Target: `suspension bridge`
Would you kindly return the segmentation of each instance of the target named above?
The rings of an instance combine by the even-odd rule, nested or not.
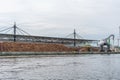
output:
[[[96,43],[98,42],[98,40],[91,40],[80,38],[81,39],[76,38],[79,37],[77,36],[82,37],[78,35],[74,29],[74,32],[70,35],[73,35],[73,38],[67,38],[69,37],[63,38],[57,37],[53,37],[39,36],[33,36],[28,33],[22,29],[21,29],[15,25],[17,24],[15,22],[13,27],[11,27],[4,29],[0,30],[0,41],[10,41],[14,42],[12,41],[17,42],[32,42],[47,43],[57,43],[61,44],[70,45],[76,46],[78,44],[94,43]],[[12,29],[13,34],[11,34],[9,33],[8,35],[9,30],[10,32]],[[6,33],[3,33],[4,32]]]

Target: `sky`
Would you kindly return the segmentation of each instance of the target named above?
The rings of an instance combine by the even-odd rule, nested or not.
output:
[[[84,38],[87,39],[103,39],[107,37],[112,34],[114,34],[117,40],[119,34],[120,18],[120,0],[0,0],[0,29],[4,27],[5,28],[12,27],[15,21],[18,27],[26,31],[27,32],[32,35],[43,36],[61,37],[65,37],[70,34],[73,33],[74,29],[76,30],[77,34],[78,34]]]

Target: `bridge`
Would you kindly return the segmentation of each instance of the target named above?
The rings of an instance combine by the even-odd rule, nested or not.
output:
[[[67,45],[71,45],[76,46],[76,44],[81,44],[92,43],[96,43],[99,41],[97,40],[80,39],[77,39],[76,37],[76,33],[74,29],[74,33],[72,34],[74,34],[74,38],[67,38],[53,37],[39,36],[33,36],[28,34],[28,33],[21,29],[16,26],[16,24],[14,24],[14,26],[10,28],[5,29],[0,31],[1,32],[8,30],[9,32],[13,27],[13,30],[14,34],[5,34],[1,33],[0,36],[0,41],[7,41],[22,42],[31,42],[46,43],[58,43]],[[16,30],[18,30],[16,29],[20,30],[21,33],[25,33],[28,35],[21,35],[17,34]]]
[[[76,44],[84,43],[88,43],[95,42],[98,40],[94,40],[80,39],[76,39],[66,38],[52,37],[39,36],[35,36],[21,35],[16,35],[16,42],[35,42],[48,43],[55,43],[68,44],[73,44],[75,40]],[[14,41],[14,35],[12,34],[0,34],[0,41]]]

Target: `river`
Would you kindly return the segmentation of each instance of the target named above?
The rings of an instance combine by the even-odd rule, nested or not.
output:
[[[34,56],[0,56],[0,80],[120,80],[120,54],[82,54],[80,55],[62,55],[42,56],[38,55]]]

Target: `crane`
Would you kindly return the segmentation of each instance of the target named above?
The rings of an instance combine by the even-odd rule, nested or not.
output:
[[[111,52],[111,48],[110,50],[111,43],[110,45],[111,41],[110,41],[112,37],[113,41],[113,47],[114,45],[114,37],[115,37],[112,33],[111,35],[101,41],[100,41],[99,45],[100,43],[100,52],[104,52],[105,50],[103,48],[105,44],[107,47],[107,52]]]

